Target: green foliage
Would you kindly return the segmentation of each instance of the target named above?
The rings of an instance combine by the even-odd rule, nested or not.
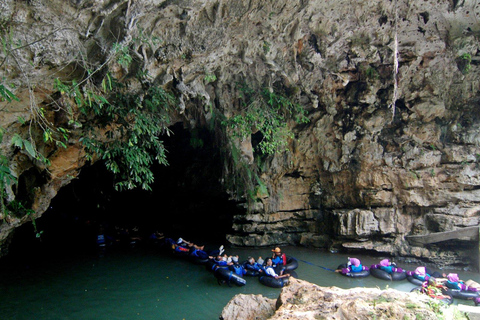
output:
[[[8,210],[10,215],[13,215],[17,217],[31,216],[35,215],[35,211],[26,207],[25,206],[22,202],[16,201],[14,200],[8,204]],[[40,239],[42,234],[43,234],[43,229],[42,231],[38,230],[36,223],[36,218],[32,217],[32,223],[34,230],[34,231],[36,238]]]
[[[199,136],[199,134],[198,130],[194,129],[191,132],[190,142],[190,146],[195,149],[198,149],[203,148],[204,144],[204,143],[203,139]]]
[[[378,71],[374,68],[372,67],[368,67],[365,71],[365,75],[368,79],[373,80],[379,79],[379,75]]]
[[[226,169],[230,172],[227,182],[227,188],[235,191],[238,196],[243,197],[248,201],[249,208],[260,198],[268,196],[269,192],[267,187],[260,177],[259,173],[262,169],[268,156],[277,153],[282,153],[288,150],[288,143],[294,136],[288,125],[294,123],[308,123],[306,112],[302,106],[293,102],[284,95],[266,89],[262,91],[254,90],[248,86],[244,85],[239,87],[239,97],[242,109],[238,110],[238,114],[228,118],[218,119],[225,131],[227,138],[231,143],[225,143],[229,148],[226,154],[230,159],[228,166],[233,165],[233,167]],[[255,153],[254,164],[247,163],[236,143],[232,142],[236,139],[252,139]]]
[[[10,170],[9,165],[8,159],[4,155],[0,155],[0,214],[4,215],[8,212],[5,207],[7,199],[7,195],[6,190],[7,186],[12,185],[17,183],[17,179]],[[3,135],[3,129],[0,128],[0,142],[2,141]]]
[[[264,54],[268,54],[270,51],[271,47],[271,43],[270,43],[266,41],[264,41],[263,44],[263,48]]]
[[[215,74],[206,73],[208,74],[205,74],[204,81],[205,79],[206,84],[213,82],[214,82],[218,79],[217,78]]]
[[[161,39],[155,36],[151,36],[146,34],[142,28],[138,28],[137,34],[133,39],[133,43],[137,45],[145,45],[149,47],[150,49],[154,51],[156,46],[160,44],[162,42]]]
[[[113,46],[112,50],[114,55],[116,59],[116,62],[125,68],[128,68],[131,63],[133,59],[129,52],[130,51],[128,46],[123,44],[115,43]]]
[[[167,127],[170,121],[169,115],[176,103],[175,98],[161,87],[151,86],[141,94],[131,94],[108,73],[102,81],[102,92],[95,87],[85,88],[82,93],[74,81],[70,86],[57,79],[57,87],[64,93],[74,100],[81,113],[91,118],[90,127],[86,128],[87,134],[80,139],[88,152],[87,158],[91,160],[95,155],[104,160],[107,168],[117,177],[116,190],[132,189],[138,186],[148,191],[154,180],[154,175],[150,168],[154,161],[164,165],[168,164],[163,143],[159,138],[160,135],[170,133]],[[97,139],[98,130],[106,130],[106,139]]]
[[[255,149],[263,155],[271,155],[275,153],[284,152],[288,150],[288,140],[294,137],[293,133],[289,128],[287,123],[291,118],[297,123],[306,123],[310,120],[306,117],[306,112],[302,106],[281,95],[266,89],[260,94],[258,94],[248,87],[243,87],[241,91],[244,102],[244,108],[241,113],[227,120],[222,123],[231,130],[233,136],[241,139],[248,138],[254,133],[258,131],[261,135],[261,140]]]
[[[19,98],[6,87],[1,82],[0,85],[0,101],[6,101],[10,102],[14,100],[19,101]]]
[[[467,74],[470,72],[471,68],[471,64],[472,58],[470,54],[468,53],[463,53],[463,54],[457,57],[456,62],[457,60],[457,65],[459,69],[463,74]]]

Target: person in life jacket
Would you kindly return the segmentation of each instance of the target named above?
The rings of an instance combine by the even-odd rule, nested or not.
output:
[[[463,281],[459,279],[458,274],[454,273],[449,273],[447,276],[447,281],[445,282],[445,286],[451,289],[458,290],[463,290],[468,291],[477,292],[477,288],[470,287],[466,285]]]
[[[426,268],[423,266],[419,266],[421,267],[417,267],[414,272],[410,271],[407,271],[407,275],[415,278],[422,281],[427,281],[430,279],[431,275],[430,275],[426,272]]]
[[[256,259],[252,257],[248,257],[247,261],[248,262],[244,264],[245,269],[252,271],[261,272],[263,272],[262,268],[263,267],[254,260]]]
[[[219,266],[230,266],[234,264],[232,261],[228,261],[224,259],[222,255],[217,255],[213,261]]]
[[[246,274],[246,271],[244,267],[238,263],[239,258],[237,257],[239,256],[233,256],[232,258],[232,262],[233,264],[229,266],[229,269],[233,271],[238,275],[244,277],[242,276]]]
[[[265,261],[265,265],[266,264],[264,269],[266,275],[273,277],[276,279],[290,277],[290,274],[286,273],[287,274],[281,274],[284,272],[282,271],[280,275],[277,275],[273,266],[273,262],[271,258],[267,258]]]
[[[271,251],[273,252],[272,256],[272,262],[274,266],[279,265],[286,265],[287,263],[287,259],[285,254],[280,251],[282,250],[278,247],[277,247]]]
[[[389,261],[389,259],[382,259],[379,264],[372,265],[371,268],[378,269],[380,269],[388,273],[389,274],[391,274],[395,272],[404,272],[403,268],[397,267],[395,263]]]
[[[346,274],[351,273],[360,272],[364,270],[369,270],[369,268],[365,266],[362,266],[362,265],[359,259],[355,258],[351,258],[349,257],[348,259],[347,268],[343,268],[339,271],[343,274]]]

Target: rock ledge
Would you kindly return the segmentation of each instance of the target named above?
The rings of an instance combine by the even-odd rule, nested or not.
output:
[[[383,290],[372,288],[355,288],[346,290],[335,287],[322,287],[302,280],[292,279],[289,286],[283,288],[277,301],[256,295],[236,295],[227,305],[222,312],[220,319],[226,320],[235,319],[255,320],[266,319],[274,320],[287,319],[380,319],[469,319],[464,313],[459,311],[456,306],[448,306],[421,294],[401,292],[393,289]]]

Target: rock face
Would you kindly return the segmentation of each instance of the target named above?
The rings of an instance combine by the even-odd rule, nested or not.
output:
[[[0,5],[2,34],[10,49],[1,54],[2,85],[16,95],[20,100],[1,101],[0,125],[5,130],[1,149],[14,175],[19,178],[19,188],[7,187],[5,197],[9,202],[23,193],[35,211],[33,215],[1,217],[0,238],[5,240],[15,227],[43,213],[59,189],[77,176],[86,160],[81,143],[82,127],[75,124],[83,118],[75,109],[61,114],[60,88],[54,86],[56,78],[68,80],[85,78],[89,71],[108,65],[113,76],[128,83],[133,92],[143,85],[135,77],[140,71],[156,84],[172,88],[179,100],[179,109],[171,123],[182,121],[188,130],[209,125],[220,115],[228,118],[241,112],[239,83],[246,83],[255,89],[279,89],[307,109],[310,123],[302,125],[289,124],[296,136],[290,142],[290,152],[269,157],[257,168],[253,136],[238,143],[245,166],[257,172],[267,192],[257,193],[256,200],[244,214],[234,217],[233,232],[227,238],[233,245],[301,244],[320,247],[341,247],[351,250],[365,250],[429,260],[438,264],[471,265],[471,244],[462,242],[447,246],[412,247],[405,239],[406,235],[446,231],[479,224],[480,148],[479,122],[477,118],[480,96],[479,58],[480,8],[475,0],[351,1],[296,0],[292,1],[235,0],[115,1],[101,0],[79,1],[36,1],[22,2],[7,0]],[[42,141],[42,130],[28,125],[39,120],[39,110],[53,123],[65,124],[70,133],[65,149]],[[36,149],[52,162],[49,168],[33,158],[27,150],[12,146],[11,139],[16,133],[35,141]],[[135,62],[127,68],[109,58],[115,44],[126,45],[131,51]],[[398,89],[394,84],[394,55],[396,46],[398,50]],[[234,169],[225,169],[225,182]],[[238,195],[226,186],[233,197]],[[235,143],[227,140],[224,146]]]
[[[238,294],[228,303],[223,310],[220,319],[224,320],[233,319],[231,320],[238,319],[250,320],[261,319],[267,319],[274,315],[275,309],[276,300],[267,298],[260,295],[252,295]]]
[[[268,319],[272,320],[289,319],[424,319],[438,319],[442,316],[446,319],[461,319],[468,319],[468,317],[452,308],[444,309],[438,306],[439,302],[421,294],[415,293],[406,293],[391,289],[383,291],[378,289],[358,288],[346,290],[334,287],[321,287],[301,280],[293,279],[289,285],[283,288],[281,293],[276,302],[276,308],[273,315],[265,314],[260,309],[254,310],[250,307],[257,305],[258,296],[235,296],[223,310],[221,320],[240,319],[234,315],[242,314],[242,319]],[[241,298],[242,304],[234,303]]]

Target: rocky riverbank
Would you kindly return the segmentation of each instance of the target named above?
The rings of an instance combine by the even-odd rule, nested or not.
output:
[[[355,288],[346,290],[335,287],[321,287],[302,280],[292,279],[289,285],[283,288],[277,300],[263,297],[259,295],[236,295],[227,305],[222,312],[220,319],[227,320],[241,319],[248,320],[254,320],[267,319],[271,320],[290,319],[421,319],[469,319],[469,317],[454,306],[447,306],[424,295],[402,292],[393,289],[383,290],[371,288]]]

